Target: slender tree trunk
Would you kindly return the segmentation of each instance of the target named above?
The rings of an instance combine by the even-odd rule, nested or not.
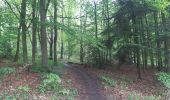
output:
[[[97,41],[98,38],[98,28],[97,15],[97,5],[95,1],[94,2],[94,12],[95,20],[94,18],[95,22],[95,37]],[[100,64],[98,56],[99,52],[99,49],[97,48],[95,48],[95,56],[96,64],[99,68],[100,67],[99,62]]]
[[[158,13],[156,12],[154,12],[154,16],[155,26],[155,31],[157,38],[156,40],[157,44],[157,48],[160,49],[161,47],[160,41],[159,38],[160,38],[159,33],[158,20]],[[161,67],[162,63],[161,52],[159,49],[157,52],[157,58],[158,66],[157,66],[159,71],[160,71],[162,66]]]
[[[84,63],[84,58],[83,60],[84,56],[83,58],[84,54],[83,45],[82,40],[80,40],[80,62],[83,63]]]
[[[40,30],[41,34],[40,32],[41,36],[41,48],[42,62],[42,66],[46,68],[47,70],[48,71],[49,71],[48,64],[48,59],[47,44],[47,40],[46,25],[46,9],[45,8],[46,6],[45,1],[47,0],[40,0],[40,6],[39,4],[40,8],[40,16],[41,26]]]
[[[64,38],[63,34],[64,36],[64,31],[62,29],[61,36],[61,52],[60,59],[63,59],[64,49],[64,39],[62,38]],[[64,17],[63,19],[64,14],[64,10],[63,8],[62,15],[62,22],[64,25]]]
[[[53,36],[53,28],[51,26],[51,30],[50,43],[49,41],[50,46],[49,55],[50,53],[49,57],[50,55],[49,59],[52,60],[53,58],[53,45],[54,41]]]
[[[58,41],[57,37],[58,39],[57,26],[56,24],[57,20],[57,1],[55,1],[54,4],[54,64],[57,64],[57,39]]]
[[[168,65],[169,63],[169,58],[170,60],[169,56],[168,47],[169,49],[168,44],[168,42],[170,42],[167,37],[166,39],[165,37],[164,44],[165,50],[164,55],[165,59],[164,63],[166,63],[164,65],[167,69],[168,72],[168,68],[170,65]],[[164,12],[161,12],[162,24],[164,28],[163,27],[162,32],[168,32],[168,30],[166,24],[166,20]]]
[[[169,49],[168,53],[168,57],[169,59],[167,61],[168,67],[167,68],[167,72],[170,72],[170,39],[168,39],[167,44]]]
[[[147,38],[147,46],[151,48],[152,48],[152,42],[148,42],[151,41],[151,34],[149,32],[149,28],[148,30],[149,25],[148,24],[148,20],[146,14],[145,15],[145,21],[147,28],[146,26]],[[153,69],[154,65],[153,52],[153,50],[152,49],[148,49],[149,53],[150,63],[151,61],[151,66]]]
[[[139,45],[140,41],[139,43],[139,35],[137,34],[138,30],[137,31],[138,27],[137,29],[136,17],[134,13],[134,10],[133,12],[132,19],[134,27],[134,34],[136,34],[134,38],[134,40],[135,44]],[[140,50],[139,46],[136,46],[135,51],[137,58],[137,66],[138,78],[141,79],[142,78],[141,75],[140,60]],[[133,9],[132,8],[132,10],[133,10]]]
[[[26,32],[26,0],[22,0],[21,7],[21,18],[20,16],[21,20],[21,24],[22,34],[22,41],[23,55],[23,61],[24,63],[28,63],[27,49],[27,45]]]
[[[33,18],[32,25],[32,63],[35,64],[36,56],[37,43],[36,34],[37,26],[36,22],[37,24],[36,11],[36,5],[37,1],[36,3],[37,0],[33,0],[32,5],[33,12],[32,13],[32,20]]]
[[[20,35],[21,25],[19,25],[17,37],[17,47],[14,59],[14,62],[17,62],[19,58],[20,45]]]

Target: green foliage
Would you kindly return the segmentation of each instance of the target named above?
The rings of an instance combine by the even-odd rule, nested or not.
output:
[[[105,76],[101,76],[100,79],[104,82],[102,83],[108,86],[114,87],[116,83],[115,80],[112,79],[112,78]]]
[[[138,94],[134,92],[135,93],[130,93],[128,96],[128,100],[160,100],[160,97],[155,96],[151,95],[153,96],[142,96],[142,97],[138,95]]]
[[[126,76],[122,76],[121,79],[123,81],[127,83],[128,84],[132,84],[133,82],[134,81],[130,79]]]
[[[56,96],[53,96],[51,99],[51,100],[61,100],[61,99],[64,99],[64,100],[74,100],[74,98],[78,93],[77,89],[74,89],[74,88],[68,88],[68,89],[64,88],[58,91],[58,93],[56,94]],[[64,98],[65,98],[65,99]]]
[[[145,100],[160,100],[160,97],[154,96],[146,96],[142,99]]]
[[[15,91],[11,92],[7,91],[4,91],[2,95],[0,95],[0,100],[29,100],[29,94],[27,92]],[[2,98],[4,99],[1,99]]]
[[[122,89],[125,89],[128,85],[133,83],[133,81],[126,76],[121,76],[120,79],[120,85]]]
[[[50,73],[51,74],[46,74],[43,76],[43,80],[39,87],[38,88],[39,92],[42,93],[47,93],[45,92],[50,91],[54,93],[56,95],[52,97],[51,100],[60,100],[64,98],[68,98],[65,100],[74,100],[74,95],[75,97],[78,93],[76,89],[72,88],[63,87],[61,83],[60,85],[61,81],[61,79],[58,75]]]
[[[57,91],[62,88],[61,87],[59,84],[60,82],[61,84],[61,79],[58,75],[50,73],[51,74],[45,74],[43,78],[43,80],[39,87],[38,88],[39,92],[44,93],[48,91]]]
[[[140,96],[135,93],[132,93],[128,95],[128,100],[140,100]]]
[[[170,89],[170,74],[168,73],[161,72],[157,74],[156,74],[159,81],[161,81],[166,87]]]
[[[41,66],[32,66],[31,69],[32,72],[41,73],[46,72],[45,68]]]
[[[29,92],[30,91],[30,87],[26,85],[27,86],[20,86],[16,89],[22,92]]]
[[[9,67],[2,67],[4,68],[0,68],[0,77],[3,77],[4,76],[15,72],[15,68]]]
[[[57,62],[57,65],[54,65],[53,61],[51,60],[50,59],[48,63],[51,73],[54,73],[60,76],[63,74],[64,66],[65,65],[61,62]],[[31,67],[31,71],[39,73],[46,73],[46,69],[45,68],[41,66],[41,63],[40,59],[37,59],[36,63],[37,64]]]

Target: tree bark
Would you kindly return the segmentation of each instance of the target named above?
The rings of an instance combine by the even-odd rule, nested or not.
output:
[[[46,68],[47,70],[48,71],[49,71],[48,64],[48,59],[47,44],[47,40],[46,25],[46,11],[45,6],[46,8],[45,1],[47,0],[40,0],[40,4],[39,2],[40,6],[39,4],[40,8],[40,16],[41,26],[40,24],[41,28],[40,26],[41,41],[41,50],[42,62],[42,66]]]
[[[21,15],[20,16],[21,22],[22,36],[22,41],[23,55],[23,61],[24,63],[28,63],[28,59],[27,50],[27,45],[26,32],[26,0],[22,0],[21,7]]]
[[[155,26],[155,31],[157,38],[156,40],[157,44],[157,49],[159,49],[161,48],[161,46],[159,38],[160,38],[159,33],[158,20],[158,13],[156,12],[154,12],[154,16]],[[162,66],[162,62],[161,51],[159,50],[157,52],[157,58],[158,66],[157,67],[160,72]]]
[[[49,59],[52,60],[53,58],[53,45],[54,41],[53,36],[53,28],[51,26],[51,30],[50,43],[49,41],[50,46],[49,55],[50,53],[49,57],[50,55]]]
[[[14,60],[12,61],[17,62],[19,58],[20,44],[20,32],[21,28],[20,25],[18,29],[17,40],[17,47],[14,59]]]
[[[36,21],[37,23],[36,12],[36,1],[38,0],[33,0],[32,4],[32,8],[33,12],[32,13],[32,64],[34,65],[35,64],[36,56],[37,43],[36,34],[37,26]]]

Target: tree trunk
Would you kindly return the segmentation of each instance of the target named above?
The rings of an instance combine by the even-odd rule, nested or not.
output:
[[[57,39],[58,41],[57,37],[58,39],[57,26],[56,24],[57,20],[57,1],[55,1],[54,4],[54,64],[57,64]]]
[[[28,63],[27,49],[27,45],[26,32],[26,1],[28,0],[22,0],[21,7],[21,16],[20,14],[21,18],[20,16],[21,20],[21,24],[22,34],[22,41],[23,55],[23,61],[24,63]]]
[[[17,47],[14,59],[14,60],[12,61],[17,62],[19,58],[20,44],[20,33],[21,25],[19,25],[17,37]]]
[[[95,22],[95,37],[97,41],[98,38],[98,29],[97,16],[97,5],[95,1],[94,2],[94,14],[95,20],[94,18]],[[95,62],[98,67],[100,67],[99,63],[98,52],[99,54],[99,50],[96,46],[95,49]]]
[[[36,11],[36,0],[33,0],[32,5],[33,12],[32,13],[32,64],[34,65],[35,64],[36,56],[37,43],[36,34],[37,26],[36,22],[37,24]]]
[[[50,43],[50,48],[49,52],[50,56],[49,59],[52,60],[53,58],[53,45],[54,41],[53,36],[53,28],[51,28],[51,33],[50,40],[49,45]]]
[[[42,66],[46,68],[47,70],[48,71],[49,71],[48,64],[48,59],[47,44],[47,40],[46,25],[46,11],[45,6],[46,8],[45,1],[47,0],[40,0],[40,6],[39,4],[40,8],[40,16],[41,26],[40,30],[41,34],[40,32],[41,36],[41,50],[42,62]]]
[[[168,58],[169,58],[167,62],[168,66],[167,68],[167,72],[170,72],[170,39],[168,39],[167,44],[169,49],[168,54]]]
[[[159,33],[158,20],[158,13],[156,12],[154,12],[154,16],[155,26],[155,31],[157,38],[156,40],[157,44],[157,49],[159,49],[161,48],[161,46],[159,38],[160,38]],[[157,58],[158,66],[157,67],[160,72],[162,65],[161,67],[162,64],[161,51],[159,50],[157,52]]]

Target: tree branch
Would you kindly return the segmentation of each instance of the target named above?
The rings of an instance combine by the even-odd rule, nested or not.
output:
[[[12,12],[19,21],[19,17],[18,16],[13,9],[11,5],[7,0],[3,0],[9,7],[10,8]],[[20,13],[20,12],[19,11],[19,13]]]

